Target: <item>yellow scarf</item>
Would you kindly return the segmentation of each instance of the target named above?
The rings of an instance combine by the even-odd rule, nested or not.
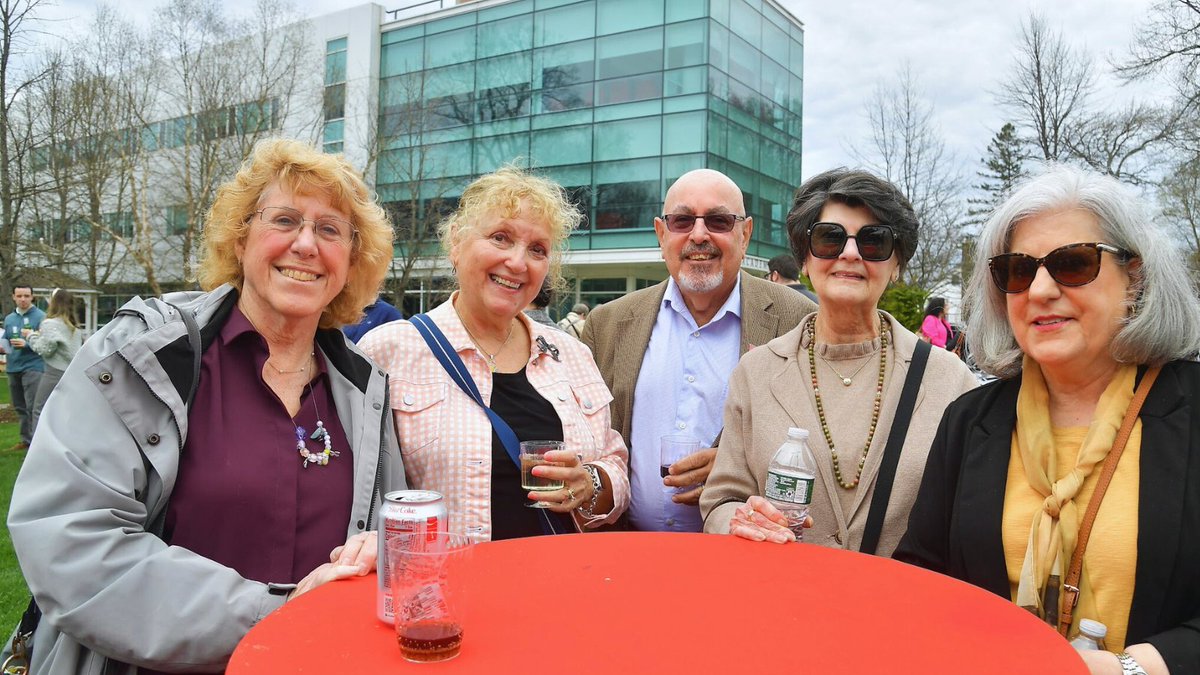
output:
[[[1103,463],[1114,441],[1134,392],[1136,366],[1128,365],[1120,367],[1101,396],[1072,470],[1062,477],[1055,476],[1057,464],[1049,410],[1049,395],[1040,368],[1030,357],[1026,356],[1023,363],[1022,382],[1017,401],[1017,420],[1014,437],[1029,485],[1044,498],[1042,510],[1034,515],[1017,590],[1016,604],[1046,619],[1047,585],[1055,592],[1048,597],[1061,597],[1061,582],[1075,548],[1080,524],[1086,505],[1076,506],[1074,499],[1086,479],[1096,467]],[[1085,567],[1081,574],[1079,603],[1074,613],[1075,624],[1082,617],[1096,616]]]

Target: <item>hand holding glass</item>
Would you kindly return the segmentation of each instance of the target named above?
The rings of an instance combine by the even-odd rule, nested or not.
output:
[[[390,535],[386,542],[397,639],[403,658],[418,663],[448,660],[459,654],[464,634],[462,622],[466,585],[465,573],[473,548],[473,541],[464,535],[441,532]]]
[[[689,436],[683,435],[667,435],[660,438],[660,476],[665,479],[669,474],[670,467],[677,462],[699,451],[701,446],[700,441]],[[672,488],[677,492],[691,489],[692,486]]]
[[[562,441],[524,441],[520,443],[521,477],[522,488],[528,491],[541,492],[560,490],[564,487],[564,481],[536,476],[532,471],[534,467],[545,464],[556,466],[562,466],[558,463],[548,462],[545,458],[545,453],[553,451],[560,451],[565,447]],[[550,508],[549,502],[535,501],[525,505],[531,508]]]

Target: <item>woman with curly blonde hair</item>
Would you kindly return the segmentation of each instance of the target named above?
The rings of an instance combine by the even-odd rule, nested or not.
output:
[[[343,160],[293,140],[261,142],[236,176],[219,190],[206,222],[201,280],[206,291],[130,302],[77,354],[46,408],[13,493],[9,525],[23,573],[44,616],[37,630],[31,672],[97,672],[136,666],[139,672],[220,671],[247,630],[288,599],[326,582],[373,571],[376,547],[371,519],[385,491],[404,487],[404,474],[386,412],[387,378],[337,330],[374,299],[391,255],[391,227],[357,172]]]
[[[387,324],[368,333],[358,345],[390,373],[394,420],[411,485],[447,496],[450,528],[489,540],[589,529],[616,520],[628,506],[627,450],[619,434],[611,428],[609,402],[612,398],[587,348],[556,329],[530,321],[522,312],[548,280],[550,287],[560,285],[561,258],[568,236],[582,218],[559,185],[510,166],[477,179],[463,192],[458,209],[440,225],[441,240],[460,284],[449,300],[426,314]],[[545,454],[550,464],[533,468],[533,476],[560,482],[561,488],[528,493],[523,488],[515,444],[530,440],[562,442],[562,449]],[[466,371],[478,390],[479,398],[468,395],[446,368]],[[443,350],[422,337],[422,331],[431,336],[441,335]],[[545,509],[525,509],[527,498]]]

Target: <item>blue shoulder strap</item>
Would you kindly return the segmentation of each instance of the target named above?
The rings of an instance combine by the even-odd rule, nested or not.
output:
[[[486,405],[472,377],[456,351],[442,332],[428,316],[422,313],[414,315],[409,319],[425,341],[439,362],[458,386],[484,410],[511,460],[520,470],[519,441],[515,433],[503,418]],[[551,513],[544,509],[536,509],[540,515],[540,522],[544,533],[549,535],[574,531],[561,522],[556,527],[555,520],[565,521],[570,517],[554,518]]]

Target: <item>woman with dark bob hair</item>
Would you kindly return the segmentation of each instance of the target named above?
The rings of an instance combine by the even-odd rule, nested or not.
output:
[[[949,407],[935,440],[907,532],[894,557],[973,583],[1012,600],[1073,638],[1083,618],[1107,625],[1106,650],[1081,653],[1092,673],[1192,674],[1200,670],[1200,416],[1191,409],[1200,399],[1200,365],[1191,360],[1200,342],[1200,307],[1179,247],[1145,216],[1137,199],[1114,178],[1063,166],[1053,166],[1023,184],[991,215],[982,233],[966,304],[976,363],[1001,379],[963,396]]]
[[[46,407],[14,489],[8,523],[23,574],[42,612],[30,665],[32,673],[159,672],[219,672],[247,630],[287,600],[326,582],[373,571],[376,548],[371,521],[384,491],[406,485],[388,410],[386,376],[336,330],[373,301],[391,258],[391,227],[357,172],[343,160],[294,141],[272,140],[260,143],[235,177],[220,189],[205,224],[201,283],[208,290],[128,302],[82,349],[68,367]]]
[[[747,353],[733,372],[725,409],[724,429],[713,470],[700,500],[707,532],[728,533],[754,540],[793,541],[801,523],[792,522],[763,496],[768,494],[768,463],[793,426],[812,431],[808,441],[818,464],[810,511],[814,526],[803,536],[808,543],[862,551],[884,453],[919,339],[877,305],[888,284],[895,281],[916,250],[919,224],[909,202],[891,183],[863,171],[836,169],[810,179],[798,189],[787,222],[793,255],[801,262],[819,299],[818,309],[791,331]],[[909,425],[901,447],[890,498],[876,507],[883,518],[876,541],[869,541],[865,550],[889,556],[902,535],[936,426],[946,405],[978,383],[963,363],[947,351],[930,350],[912,413],[898,416]]]

